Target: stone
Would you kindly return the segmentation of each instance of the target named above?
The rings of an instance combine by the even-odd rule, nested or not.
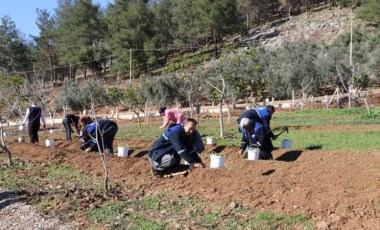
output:
[[[317,223],[316,226],[317,229],[328,229],[329,227],[328,223],[325,222],[325,221],[321,221]]]

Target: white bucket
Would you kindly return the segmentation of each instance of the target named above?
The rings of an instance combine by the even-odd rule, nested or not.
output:
[[[24,131],[24,126],[20,125],[19,127],[19,131]]]
[[[283,139],[282,142],[282,149],[291,149],[292,145],[292,141],[285,139]]]
[[[25,141],[24,137],[18,137],[18,142],[21,143]]]
[[[209,145],[214,145],[216,141],[217,140],[213,137],[207,137],[206,140],[206,144]]]
[[[52,139],[46,139],[46,147],[53,147],[54,145],[54,139],[50,138]]]
[[[52,130],[51,128],[49,132],[51,133],[49,134],[51,134],[55,133],[54,132],[53,128]]]
[[[211,168],[220,168],[224,167],[224,163],[225,159],[224,156],[211,155],[210,169]]]
[[[117,156],[120,157],[128,157],[129,148],[127,147],[122,146],[118,146]]]
[[[259,160],[260,153],[260,149],[258,148],[248,148],[247,153],[247,160]]]
[[[3,135],[4,137],[8,135],[7,134],[6,132],[3,132]]]

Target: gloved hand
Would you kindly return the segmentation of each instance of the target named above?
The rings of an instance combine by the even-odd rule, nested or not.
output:
[[[46,129],[46,124],[44,122],[43,127],[43,129]]]

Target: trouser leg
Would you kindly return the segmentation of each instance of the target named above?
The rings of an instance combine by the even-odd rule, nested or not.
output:
[[[172,167],[180,164],[180,160],[181,160],[180,156],[176,154],[166,154],[160,159],[156,161],[153,161],[149,156],[148,158],[150,163],[151,163],[155,170],[160,171],[164,171]]]
[[[29,134],[30,138],[30,142],[33,143],[37,143],[39,141],[38,138],[38,132],[40,124],[36,122],[37,123],[33,123],[33,122],[29,124],[28,129]]]
[[[108,128],[105,131],[103,135],[104,140],[104,149],[107,149],[111,152],[109,153],[113,153],[113,144],[114,138],[117,132],[118,128],[116,124],[112,125]]]
[[[71,126],[67,121],[63,121],[62,123],[65,128],[66,134],[66,140],[71,140],[71,133],[72,131]]]
[[[264,129],[262,128],[255,133],[256,134],[258,138],[257,144],[259,145],[260,149],[260,159],[265,160],[273,159],[272,153],[273,149],[273,145],[271,139],[268,134],[266,134]]]

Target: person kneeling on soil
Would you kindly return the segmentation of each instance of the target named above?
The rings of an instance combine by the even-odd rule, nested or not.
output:
[[[275,107],[271,105],[267,105],[266,107],[259,107],[251,109],[248,110],[242,113],[237,120],[237,124],[240,132],[243,134],[242,132],[242,128],[240,124],[243,118],[247,118],[253,122],[253,124],[258,123],[256,122],[261,123],[264,129],[264,130],[270,138],[276,138],[271,130],[270,125],[270,121],[272,117],[272,116],[275,112]]]
[[[163,135],[158,138],[154,143],[149,152],[148,159],[152,166],[152,176],[155,178],[160,177],[169,169],[179,165],[181,160],[181,158],[191,165],[197,168],[204,168],[205,166],[198,154],[205,150],[204,146],[201,140],[199,132],[196,129],[197,121],[191,118],[187,118],[182,125],[177,125],[165,131]]]
[[[271,139],[271,137],[261,123],[252,121],[247,118],[243,118],[240,120],[240,124],[242,136],[239,153],[242,155],[245,153],[248,147],[254,144],[260,148],[260,152],[259,159],[262,160],[266,160],[273,159],[272,153],[273,149],[273,145]],[[273,135],[274,139],[277,136]]]
[[[117,132],[118,128],[117,124],[113,121],[106,119],[101,119],[96,122],[86,125],[88,126],[83,126],[82,133],[83,131],[83,141],[79,147],[87,152],[98,151],[98,143],[102,153],[104,150],[109,152],[107,153],[113,154],[113,144],[114,138]]]
[[[68,114],[63,118],[62,123],[65,128],[66,134],[66,140],[68,141],[72,141],[71,134],[73,131],[71,127],[71,124],[74,124],[76,130],[78,135],[79,135],[79,116],[76,116],[72,114]]]
[[[182,124],[185,119],[185,116],[176,109],[168,109],[165,107],[161,107],[159,110],[159,112],[160,116],[164,117],[164,123],[158,128],[163,129],[167,128],[166,127],[170,128],[176,125],[181,124]]]

